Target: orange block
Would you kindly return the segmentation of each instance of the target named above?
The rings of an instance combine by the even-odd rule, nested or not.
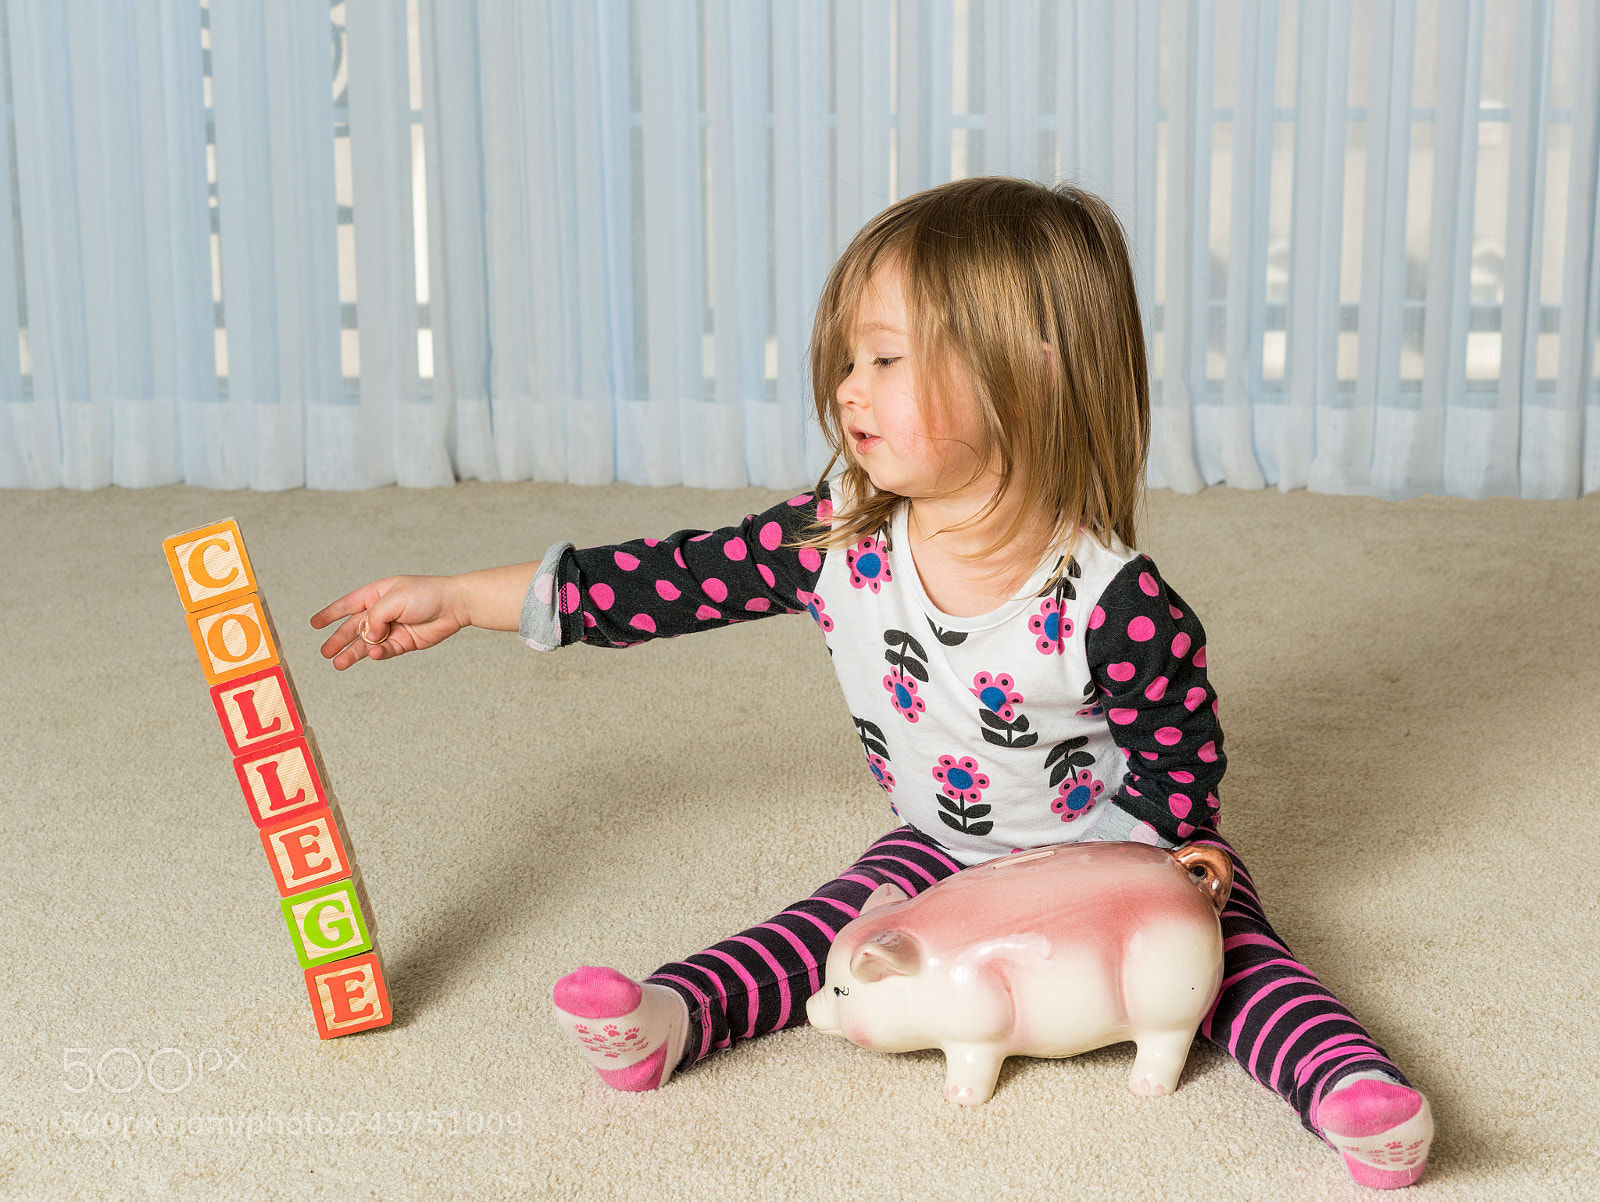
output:
[[[208,684],[216,685],[277,665],[281,662],[269,614],[257,594],[252,593],[214,608],[188,614],[187,619],[193,641]]]
[[[320,1038],[328,1039],[389,1024],[393,1017],[387,992],[380,952],[375,948],[368,953],[305,970],[305,977]]]
[[[331,809],[325,807],[299,814],[261,829],[260,835],[280,896],[286,897],[341,880],[352,875],[352,864],[340,834],[338,819]]]
[[[163,541],[163,548],[184,608],[188,612],[215,607],[237,597],[257,591],[257,583],[236,522],[231,519],[172,536]]]

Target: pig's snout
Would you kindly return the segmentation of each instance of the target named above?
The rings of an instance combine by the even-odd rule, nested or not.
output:
[[[830,987],[825,982],[823,988],[807,1000],[806,1011],[809,1023],[820,1032],[832,1035],[841,1035],[842,1031],[838,1023],[837,1006]]]

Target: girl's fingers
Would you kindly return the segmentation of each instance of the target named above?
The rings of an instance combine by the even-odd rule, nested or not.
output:
[[[340,619],[352,616],[359,617],[382,599],[391,588],[396,578],[385,578],[362,587],[347,594],[312,616],[310,622],[314,629],[321,629]]]
[[[368,656],[369,646],[360,636],[362,615],[352,615],[346,619],[322,645],[320,651],[323,657],[332,661],[335,668],[342,671]]]

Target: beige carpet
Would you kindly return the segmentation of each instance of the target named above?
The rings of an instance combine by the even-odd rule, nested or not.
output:
[[[0,1195],[8,1197],[1072,1198],[1353,1198],[1364,1194],[1281,1102],[1208,1047],[1197,1046],[1177,1094],[1152,1102],[1127,1092],[1128,1046],[1065,1061],[1011,1060],[991,1103],[965,1112],[942,1102],[940,1054],[876,1055],[801,1028],[718,1055],[652,1096],[609,1093],[561,1042],[547,1012],[551,982],[583,962],[642,972],[764,917],[829,878],[889,823],[811,623],[786,617],[614,653],[582,647],[540,657],[509,635],[468,631],[436,651],[338,675],[319,660],[307,616],[351,587],[390,572],[446,572],[536,557],[557,537],[588,544],[734,521],[782,494],[470,484],[435,492],[221,494],[189,489],[0,495],[0,828],[10,868],[0,875]],[[1195,497],[1151,495],[1145,547],[1204,620],[1230,753],[1223,826],[1250,865],[1279,929],[1431,1097],[1439,1133],[1418,1198],[1600,1198],[1596,1089],[1600,949],[1593,823],[1600,791],[1600,496],[1572,503],[1374,500],[1214,489]],[[317,1038],[259,842],[244,810],[159,546],[163,536],[229,515],[239,518],[350,826],[376,912],[398,1019],[391,1028],[324,1043]]]

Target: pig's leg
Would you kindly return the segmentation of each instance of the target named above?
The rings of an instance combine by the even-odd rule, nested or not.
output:
[[[1136,1039],[1136,1057],[1129,1083],[1131,1091],[1141,1096],[1158,1097],[1172,1093],[1176,1088],[1195,1032],[1193,1028],[1175,1032],[1143,1032]]]
[[[947,1072],[944,1096],[946,1100],[959,1105],[977,1105],[985,1102],[992,1096],[1004,1057],[992,1044],[946,1044],[944,1048],[947,1064]]]

